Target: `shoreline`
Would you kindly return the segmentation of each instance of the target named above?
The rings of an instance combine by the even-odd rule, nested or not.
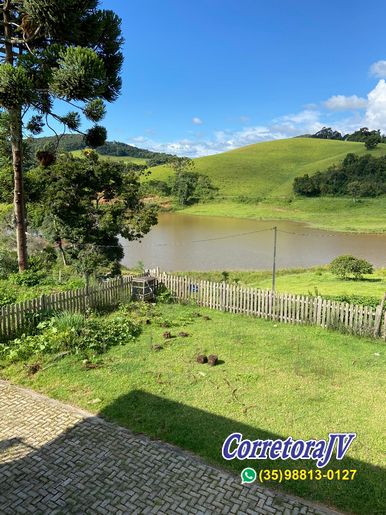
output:
[[[269,202],[263,202],[255,204],[251,204],[232,202],[216,202],[200,203],[184,208],[174,208],[167,210],[161,210],[162,213],[210,217],[211,218],[227,218],[262,221],[284,221],[298,223],[313,229],[338,233],[345,233],[363,235],[386,235],[386,198],[367,200],[350,206],[345,199],[328,199],[327,206],[331,209],[326,209],[318,199],[322,209],[318,210],[307,211],[306,208],[313,207],[304,200],[294,200],[290,204],[295,204],[292,209],[286,204],[287,209],[279,202],[275,203],[274,198]],[[373,214],[374,207],[379,214]],[[315,203],[316,199],[309,199]]]

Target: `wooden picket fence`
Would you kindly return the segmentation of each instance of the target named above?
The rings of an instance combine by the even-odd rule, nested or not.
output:
[[[149,272],[158,279],[158,284],[163,285],[170,290],[177,300],[195,302],[197,305],[228,312],[245,314],[289,324],[307,324],[340,330],[358,335],[380,337],[386,340],[386,314],[381,303],[377,308],[329,300],[324,298],[275,292],[220,282],[197,280],[192,278],[163,273],[157,268]],[[38,323],[44,313],[65,311],[76,312],[85,312],[88,308],[112,306],[129,299],[132,294],[132,276],[124,276],[93,287],[76,289],[48,295],[18,303],[0,307],[0,341],[9,339],[28,331]]]
[[[202,280],[197,281],[191,278],[162,273],[157,269],[150,272],[157,277],[159,282],[169,289],[178,300],[187,301],[193,301],[199,305],[218,310],[255,316],[289,324],[307,324],[340,330],[352,334],[366,336],[381,337],[386,341],[386,314],[381,303],[377,308],[329,300],[319,297],[281,293],[236,285]]]
[[[89,308],[112,306],[131,297],[133,276],[126,276],[117,278],[97,286],[72,290],[46,295],[19,303],[7,305],[0,308],[0,341],[9,339],[29,330],[35,326],[39,321],[44,313],[57,311],[84,312]]]

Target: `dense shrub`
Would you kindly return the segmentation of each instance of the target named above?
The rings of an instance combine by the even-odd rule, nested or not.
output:
[[[0,279],[6,279],[11,273],[16,273],[18,269],[17,254],[15,251],[11,251],[6,249],[0,249]]]
[[[7,288],[2,287],[1,289],[0,287],[0,307],[7,305],[16,301],[16,294]]]
[[[16,285],[21,286],[26,286],[30,287],[35,286],[41,283],[46,277],[46,273],[43,271],[36,271],[32,269],[28,269],[22,272],[13,274],[10,277],[11,281]]]
[[[41,323],[37,326],[38,334],[32,335],[24,335],[2,346],[0,357],[12,362],[26,359],[36,354],[48,354],[64,352],[88,357],[106,352],[110,347],[125,344],[134,339],[140,332],[140,324],[131,320],[119,313],[109,317],[103,318],[92,317],[88,318],[80,314],[63,313]]]
[[[372,274],[374,270],[373,265],[366,260],[349,255],[343,255],[336,258],[331,262],[330,267],[331,272],[335,275],[343,279],[347,279],[351,277],[355,279],[362,279],[364,274]]]

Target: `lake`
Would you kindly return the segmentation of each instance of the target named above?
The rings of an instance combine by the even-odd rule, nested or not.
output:
[[[277,226],[277,268],[305,267],[326,264],[339,255],[350,254],[367,259],[377,267],[386,267],[386,234],[335,233],[311,228],[304,224],[285,221],[265,221],[230,218],[193,216],[188,215],[163,213],[159,217],[159,222],[141,242],[121,241],[125,248],[125,255],[122,264],[131,268],[142,260],[147,268],[159,266],[163,271],[253,269],[263,270],[272,268],[273,246],[273,226]]]

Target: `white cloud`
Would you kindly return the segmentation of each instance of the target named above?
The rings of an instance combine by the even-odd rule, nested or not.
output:
[[[349,96],[335,95],[319,105],[319,110],[317,104],[309,104],[300,112],[281,116],[264,125],[249,126],[247,117],[240,116],[238,120],[245,126],[240,129],[227,129],[214,131],[209,138],[203,133],[197,132],[191,137],[168,142],[160,142],[150,137],[150,132],[145,136],[139,136],[131,139],[128,143],[155,151],[175,154],[180,156],[199,157],[229,151],[244,146],[259,142],[292,137],[316,132],[324,126],[331,127],[345,135],[365,126],[371,129],[379,129],[386,134],[386,81],[382,79],[377,84],[367,95],[367,99],[354,95]],[[380,61],[371,67],[372,72],[375,76],[382,74],[386,77],[386,61]],[[200,125],[204,122],[198,117],[194,117],[191,122],[196,125]],[[339,112],[350,111],[345,118]]]
[[[191,157],[200,157],[204,156],[232,150],[240,147],[260,142],[286,138],[301,134],[315,132],[324,126],[319,119],[320,113],[316,111],[311,111],[305,110],[299,113],[288,115],[275,119],[272,124],[266,125],[246,127],[240,130],[225,130],[215,131],[210,139],[183,139],[165,143],[157,142],[151,139],[142,136],[131,139],[128,143],[141,146],[157,152],[162,152]]]
[[[372,129],[381,129],[381,132],[386,130],[386,84],[385,80],[380,80],[376,86],[368,95],[368,107],[366,111],[365,118],[365,125]]]
[[[367,100],[356,95],[349,96],[339,95],[334,95],[324,102],[324,106],[328,109],[334,111],[345,111],[356,110],[364,108],[367,106]]]
[[[381,60],[372,64],[370,68],[370,74],[378,78],[386,78],[386,60]]]
[[[202,125],[203,123],[202,119],[201,119],[198,117],[193,117],[192,119],[192,123],[195,125]]]

